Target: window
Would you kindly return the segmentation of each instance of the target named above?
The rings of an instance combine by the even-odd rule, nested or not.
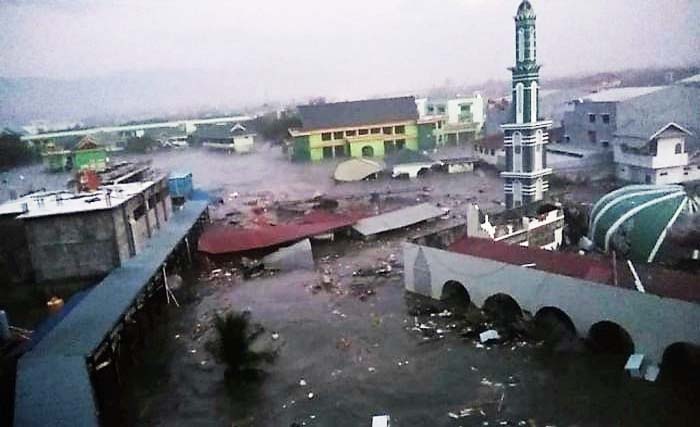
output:
[[[675,145],[675,154],[681,154],[682,152],[682,145],[683,144],[679,143]]]
[[[322,141],[330,141],[331,139],[331,133],[329,132],[325,132],[321,134],[321,137]]]
[[[660,176],[667,176],[668,174],[668,172],[662,172],[661,171]]]
[[[602,120],[604,124],[609,124],[610,122],[610,115],[608,114],[603,114],[602,116]]]
[[[323,157],[324,159],[333,158],[333,147],[323,147]]]
[[[359,129],[358,134],[361,135],[367,135],[369,133],[368,129]]]
[[[471,105],[467,104],[462,104],[460,107],[461,112],[466,113],[472,112],[471,111]]]
[[[392,127],[383,127],[382,130],[383,133],[388,135],[392,134]]]
[[[565,141],[566,143],[570,143],[570,139],[571,140],[569,135],[566,135],[565,137]]]
[[[594,114],[589,114],[588,116],[590,124],[591,123],[595,123],[596,121],[596,115]]]
[[[438,109],[438,113],[442,114],[445,113],[445,106],[438,106],[437,111]]]
[[[588,138],[590,143],[592,144],[596,144],[597,142],[597,135],[595,131],[588,131]]]
[[[337,131],[339,132],[334,132],[333,137],[333,139],[338,140],[340,140],[344,138],[344,132],[342,131]]]
[[[345,147],[343,146],[335,146],[334,149],[334,154],[336,158],[345,157],[346,157]]]
[[[394,131],[397,134],[404,134],[405,132],[405,126],[401,125],[399,126],[395,126]]]
[[[601,145],[606,148],[610,147],[609,146],[609,141],[601,141]]]
[[[442,121],[438,121],[437,123],[437,127],[438,129],[442,129],[442,125],[443,125]]]
[[[525,60],[525,44],[524,31],[522,28],[518,30],[517,37],[517,45],[518,61],[521,62]]]
[[[495,150],[493,149],[490,150],[490,155],[493,156],[495,155]]]
[[[541,151],[541,145],[539,144],[538,143],[535,147],[536,151],[539,152]]]
[[[405,147],[405,139],[400,139],[396,140],[396,145],[397,149],[401,150],[402,149]]]
[[[433,113],[434,111],[434,107],[431,105],[430,104],[427,108],[427,110],[429,113]]]
[[[347,137],[352,137],[356,135],[356,130],[349,130],[345,132]]]
[[[516,83],[515,93],[516,113],[516,123],[523,123],[524,98],[524,87],[523,83]]]
[[[380,132],[380,128],[372,128],[370,132],[372,134],[379,134]]]
[[[514,147],[514,150],[516,154],[520,154],[521,152],[521,146],[518,145]]]

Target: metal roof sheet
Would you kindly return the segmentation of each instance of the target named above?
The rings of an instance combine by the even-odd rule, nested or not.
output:
[[[667,86],[650,86],[648,87],[623,87],[604,90],[584,96],[583,99],[592,102],[620,102],[628,100],[655,92],[667,88]]]
[[[55,426],[59,427],[88,426],[98,426],[98,413],[86,364],[85,358],[80,356],[70,356],[52,355],[48,357],[41,357],[22,358],[18,363],[17,368],[18,372],[15,393],[15,408],[14,425],[20,427],[34,427]]]
[[[427,203],[404,208],[359,220],[353,229],[364,236],[368,236],[406,227],[412,225],[425,221],[443,216],[446,212],[442,209]]]
[[[361,158],[354,158],[338,164],[334,173],[334,179],[338,181],[345,182],[359,181],[384,170],[386,166],[383,162],[379,161]]]
[[[299,106],[298,109],[302,123],[302,131],[364,125],[368,125],[415,120],[419,119],[414,97],[405,97],[377,99]]]
[[[180,210],[175,212],[167,223],[153,238],[149,239],[145,248],[139,255],[126,261],[92,289],[76,307],[38,343],[20,359],[17,370],[18,391],[15,402],[15,425],[21,426],[70,425],[97,425],[95,405],[85,360],[98,346],[119,321],[151,278],[165,261],[174,248],[191,228],[208,205],[207,201],[190,201]]]

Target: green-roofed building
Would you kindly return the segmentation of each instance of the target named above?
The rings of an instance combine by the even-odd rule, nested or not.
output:
[[[653,262],[656,258],[669,230],[681,215],[697,214],[697,204],[688,195],[681,185],[630,185],[611,192],[602,197],[593,207],[590,214],[589,237],[599,249],[608,252],[615,250],[620,257],[643,262]]]

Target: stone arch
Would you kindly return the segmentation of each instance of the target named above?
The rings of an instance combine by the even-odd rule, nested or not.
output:
[[[544,341],[557,342],[564,339],[576,337],[577,333],[576,327],[572,319],[562,310],[556,307],[551,306],[547,306],[539,309],[535,315],[534,319],[537,333]]]
[[[362,154],[362,157],[374,157],[374,149],[372,146],[366,145],[368,146],[363,146],[361,150]]]
[[[666,381],[671,381],[681,383],[685,383],[700,384],[700,346],[685,342],[677,342],[667,346],[664,352],[661,363],[661,378]]]
[[[523,314],[523,310],[514,298],[509,295],[502,293],[498,293],[488,297],[484,302],[482,308],[487,315],[498,321],[506,323],[511,323],[519,319]]]
[[[635,352],[635,344],[630,334],[620,325],[612,321],[604,320],[596,323],[591,326],[588,333],[588,341],[592,349],[598,352],[623,356],[627,356]]]
[[[454,280],[449,280],[443,285],[440,297],[441,300],[447,302],[451,305],[467,307],[471,304],[471,298],[469,293],[465,286],[461,282]]]

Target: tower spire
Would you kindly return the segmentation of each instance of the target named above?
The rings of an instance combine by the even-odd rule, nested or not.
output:
[[[500,174],[505,179],[504,188],[507,209],[542,200],[548,188],[547,176],[553,172],[547,167],[545,146],[548,142],[547,131],[553,122],[541,120],[538,116],[539,110],[539,66],[536,61],[536,16],[529,0],[522,0],[515,15],[515,66],[511,68],[512,74],[512,105],[509,123],[502,125],[504,133],[504,146],[506,153],[506,170]]]

